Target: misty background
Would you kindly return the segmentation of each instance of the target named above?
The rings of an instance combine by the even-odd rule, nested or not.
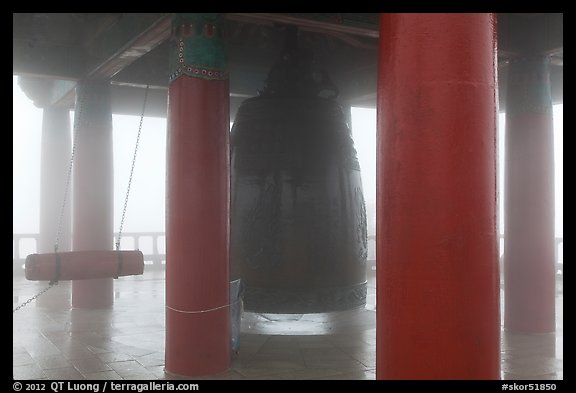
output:
[[[35,107],[21,90],[14,75],[13,80],[13,234],[33,234],[39,232],[40,160],[40,147],[42,123],[42,109]],[[165,232],[166,118],[145,117],[142,130],[123,232]],[[368,218],[368,236],[375,236],[376,148],[376,110],[367,108],[352,108],[352,128],[354,141],[360,163]],[[114,231],[118,232],[140,118],[136,116],[113,115],[114,173]],[[555,197],[555,237],[563,237],[563,104],[554,105]],[[504,227],[503,203],[504,199],[504,143],[505,115],[500,112],[498,128],[499,233],[503,235]],[[559,261],[562,261],[562,249],[559,249]],[[24,254],[36,251],[32,250],[21,250]],[[71,123],[73,125],[73,111],[70,111]]]

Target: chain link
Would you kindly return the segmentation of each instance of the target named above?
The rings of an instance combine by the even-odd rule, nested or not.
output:
[[[143,122],[147,100],[148,97],[149,85],[147,85],[145,90],[145,94],[144,99],[136,141],[133,157],[129,178],[127,188],[126,195],[123,208],[120,225],[116,242],[116,250],[120,250],[120,245],[122,233],[123,228],[126,214],[127,207],[133,176],[140,138]]]
[[[45,288],[41,291],[15,308],[13,309],[13,313],[19,310],[29,304],[33,301],[35,300],[54,286],[57,285],[57,281],[50,281],[49,286]]]

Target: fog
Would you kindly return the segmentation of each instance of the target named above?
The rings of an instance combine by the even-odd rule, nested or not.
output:
[[[39,233],[40,143],[42,117],[42,110],[36,107],[21,91],[14,75],[13,82],[13,233]],[[165,184],[166,119],[146,117],[144,121],[124,227],[125,232],[165,231]],[[373,237],[375,230],[376,119],[375,109],[353,108],[352,113],[353,137],[360,161],[368,218],[368,235]],[[114,168],[114,231],[119,227],[140,117],[113,115]],[[563,237],[563,105],[554,105],[555,174],[555,233],[557,237]],[[499,231],[503,234],[504,226],[503,219],[504,181],[503,169],[504,155],[504,113],[499,116],[498,144],[499,174]]]

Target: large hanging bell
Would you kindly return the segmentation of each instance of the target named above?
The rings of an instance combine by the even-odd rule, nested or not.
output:
[[[260,96],[244,101],[237,113],[231,133],[231,243],[230,258],[232,279],[241,278],[245,286],[244,305],[246,310],[264,313],[305,313],[324,312],[364,307],[366,298],[367,223],[359,166],[350,130],[341,107],[335,99],[318,96],[327,90],[336,91],[325,72],[314,66],[311,56],[292,46],[272,69]]]

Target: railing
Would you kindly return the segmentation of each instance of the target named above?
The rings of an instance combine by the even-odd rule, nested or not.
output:
[[[36,253],[37,247],[39,240],[39,234],[13,234],[13,262],[14,272],[18,271],[18,267],[19,267],[24,263],[26,255],[33,253]]]
[[[163,268],[165,264],[165,232],[126,232],[122,234],[121,245],[121,249],[139,249],[143,252],[146,269],[155,268]],[[39,234],[13,234],[13,257],[14,271],[21,271],[26,256],[36,252],[39,238]],[[563,237],[555,237],[555,253],[556,271],[558,275],[563,275]],[[375,251],[375,236],[368,236],[368,261],[369,269],[376,270]],[[504,248],[504,237],[500,234],[500,259],[502,259]],[[114,244],[117,235],[115,233]]]

